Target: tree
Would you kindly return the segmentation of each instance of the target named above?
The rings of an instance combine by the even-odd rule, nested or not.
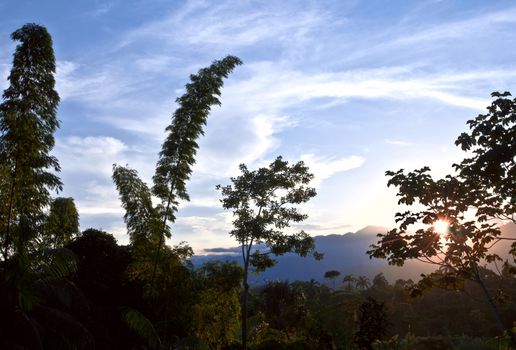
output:
[[[132,245],[136,246],[148,241],[159,241],[159,236],[163,234],[167,237],[170,237],[170,232],[167,226],[165,230],[161,231],[161,218],[158,209],[153,206],[150,190],[144,182],[140,179],[136,170],[114,164],[113,167],[113,173],[112,177],[119,193],[122,206],[125,210],[124,219],[127,227],[127,231]]]
[[[304,319],[307,313],[305,305],[306,298],[299,288],[296,288],[287,281],[270,281],[261,289],[259,299],[260,309],[264,314],[265,319],[270,327],[290,334],[295,333],[298,328],[303,328]]]
[[[77,272],[77,263],[76,256],[67,249],[46,249],[35,257],[28,254],[17,254],[0,263],[0,348],[12,349],[19,348],[41,349],[46,348],[64,348],[71,343],[82,349],[93,348],[93,339],[89,331],[85,327],[84,322],[87,317],[88,303],[78,288],[69,281],[68,277]]]
[[[13,58],[13,64],[9,77],[9,87],[3,92],[3,101],[0,105],[0,237],[3,260],[0,264],[1,317],[0,326],[2,347],[13,348],[20,346],[34,348],[43,347],[62,348],[66,342],[72,341],[79,346],[91,346],[91,336],[81,323],[75,320],[70,303],[78,295],[65,279],[70,273],[75,271],[75,259],[64,249],[47,249],[36,254],[37,240],[44,230],[45,212],[51,202],[49,190],[61,190],[61,182],[56,174],[60,169],[57,159],[49,154],[54,146],[54,133],[59,126],[56,116],[59,98],[55,88],[54,75],[56,68],[51,36],[44,27],[34,24],[27,24],[11,34],[11,39],[21,42],[17,45]],[[62,303],[57,307],[47,301],[58,299]],[[55,329],[61,329],[60,335],[55,333]],[[9,342],[14,339],[14,344]]]
[[[43,237],[43,247],[61,247],[68,243],[73,237],[79,233],[79,217],[73,198],[68,198],[58,197],[53,200],[50,206],[50,211],[46,221]]]
[[[59,126],[56,114],[59,101],[59,96],[55,89],[54,75],[56,68],[51,36],[43,25],[27,24],[12,33],[11,38],[19,43],[13,57],[13,64],[9,77],[10,86],[3,93],[3,101],[0,105],[0,167],[2,194],[0,206],[0,229],[2,237],[4,259],[14,252],[23,253],[27,247],[27,243],[35,237],[43,221],[43,211],[50,203],[49,190],[60,190],[62,185],[56,173],[60,168],[57,159],[49,154],[55,144],[53,134]]]
[[[468,121],[471,133],[462,133],[455,143],[472,156],[453,166],[457,173],[435,181],[430,174],[430,168],[426,167],[406,173],[403,169],[396,172],[387,171],[388,185],[398,187],[399,204],[409,206],[408,210],[395,214],[399,227],[379,236],[380,240],[368,253],[371,257],[386,258],[391,265],[403,265],[407,259],[416,259],[438,266],[438,271],[424,276],[414,288],[415,295],[435,285],[459,290],[463,288],[464,280],[471,280],[481,287],[501,330],[509,332],[516,345],[515,335],[506,327],[506,322],[500,317],[492,292],[486,286],[480,264],[491,263],[496,269],[503,259],[491,249],[502,241],[510,241],[516,239],[502,236],[498,223],[502,221],[515,222],[516,200],[516,99],[509,99],[510,93],[492,93],[494,100],[486,113]],[[440,232],[435,228],[437,221],[445,221],[449,227],[448,232]],[[512,248],[507,253],[516,262],[516,242],[512,242]],[[416,224],[424,226],[413,232],[409,232],[409,227]],[[505,269],[514,271],[513,266],[506,260]],[[415,205],[420,209],[411,209]]]
[[[365,276],[359,276],[356,280],[356,288],[363,290],[369,288],[370,282],[369,284],[369,279]]]
[[[169,133],[163,144],[156,167],[156,171],[153,179],[154,185],[152,189],[153,194],[161,200],[159,210],[162,216],[162,232],[166,231],[167,221],[174,222],[179,200],[190,200],[185,185],[192,172],[191,168],[195,162],[195,157],[198,147],[197,138],[205,133],[203,129],[212,106],[221,104],[219,98],[223,84],[223,79],[228,77],[234,68],[243,63],[238,57],[228,56],[221,60],[213,62],[209,67],[199,70],[198,74],[190,76],[191,83],[186,85],[186,93],[175,101],[180,105],[174,113],[171,124],[165,129]],[[164,234],[162,233],[157,247],[153,274],[154,278],[161,247],[164,239]]]
[[[136,170],[114,164],[113,169],[113,173],[112,177],[119,193],[122,206],[125,210],[124,218],[127,228],[127,232],[130,238],[133,260],[127,272],[131,279],[137,280],[145,282],[146,292],[150,292],[152,281],[156,274],[163,276],[163,269],[166,264],[167,259],[160,259],[161,264],[155,264],[154,257],[154,253],[157,249],[160,236],[164,234],[166,237],[170,237],[170,231],[167,226],[163,232],[161,226],[162,220],[158,208],[154,207],[152,202],[150,190],[144,182],[140,179]]]
[[[335,270],[330,270],[325,272],[324,277],[325,278],[329,279],[333,281],[333,288],[335,291],[335,279],[341,274],[339,271]]]
[[[78,259],[74,282],[78,286],[89,302],[88,326],[95,340],[95,348],[120,348],[141,347],[145,345],[152,350],[158,348],[160,341],[152,324],[137,308],[141,308],[141,289],[139,284],[127,280],[126,271],[132,259],[130,246],[118,246],[115,239],[112,235],[102,231],[90,228],[84,231],[67,245],[67,248],[73,251]]]
[[[378,273],[373,279],[372,284],[372,288],[380,290],[384,290],[388,288],[390,286],[389,283],[385,277],[383,273]]]
[[[291,222],[300,222],[306,219],[308,215],[300,213],[296,207],[288,205],[296,205],[306,202],[316,195],[316,190],[307,186],[313,177],[302,161],[291,165],[280,156],[268,166],[250,172],[245,164],[240,164],[241,175],[235,178],[231,178],[232,185],[224,186],[218,185],[217,189],[221,191],[223,199],[221,201],[225,210],[232,210],[235,218],[233,222],[234,228],[230,233],[241,246],[244,269],[243,276],[242,325],[242,342],[245,350],[247,346],[247,301],[249,290],[248,278],[249,268],[254,267],[257,273],[275,265],[276,261],[270,255],[282,255],[291,251],[304,257],[311,253],[316,258],[320,259],[321,255],[316,252],[313,239],[304,231],[290,234],[284,231],[289,227]],[[267,251],[253,250],[253,247],[262,243]]]
[[[385,305],[382,303],[378,303],[375,299],[368,297],[367,300],[360,305],[358,319],[358,330],[354,336],[354,342],[359,350],[373,350],[372,343],[376,340],[381,340],[386,334],[388,323],[386,309]]]
[[[200,289],[198,293],[198,302],[192,307],[193,321],[193,328],[191,332],[201,344],[205,345],[209,349],[219,349],[232,344],[236,341],[236,336],[239,326],[238,318],[240,313],[239,292],[242,276],[242,267],[234,262],[228,262],[212,261],[204,264],[201,268],[197,270],[197,280],[200,285]]]
[[[351,291],[353,287],[352,288],[353,283],[357,281],[357,279],[351,274],[347,274],[349,275],[344,276],[343,281],[343,283],[346,283],[347,282],[348,284],[346,288],[349,291]]]

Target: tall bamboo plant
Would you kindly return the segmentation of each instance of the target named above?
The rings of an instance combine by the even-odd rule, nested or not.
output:
[[[154,195],[161,199],[160,207],[163,217],[162,232],[166,231],[167,221],[175,222],[178,200],[189,200],[185,183],[190,177],[195,160],[195,156],[198,148],[197,138],[204,134],[203,128],[206,124],[208,116],[212,106],[221,104],[218,98],[221,94],[221,89],[223,85],[223,81],[236,66],[242,64],[241,60],[234,56],[228,56],[221,60],[213,62],[209,67],[199,70],[198,74],[190,76],[191,82],[186,85],[186,93],[175,101],[180,105],[174,113],[171,124],[165,129],[169,133],[162,146],[153,179],[154,185],[152,189]],[[164,239],[161,233],[154,261],[152,280],[154,280],[161,247]]]
[[[157,238],[157,246],[153,260],[151,286],[154,282],[160,254],[165,238],[170,236],[169,222],[174,222],[179,200],[190,200],[186,188],[186,182],[190,177],[198,147],[197,141],[198,137],[204,134],[204,127],[212,107],[221,104],[219,99],[223,82],[237,65],[241,65],[242,61],[234,56],[228,56],[220,60],[215,61],[208,67],[200,69],[198,73],[190,76],[190,83],[186,84],[186,93],[176,100],[178,107],[173,115],[171,123],[166,129],[168,135],[162,146],[154,177],[152,190],[148,189],[146,184],[139,179],[135,171],[125,167],[115,166],[113,178],[118,190],[126,212],[125,220],[132,238],[142,237],[149,239]],[[157,207],[153,207],[150,200],[151,193],[161,200]],[[159,217],[159,225],[156,225],[156,217]]]
[[[3,246],[2,254],[5,260],[13,253],[23,253],[27,248],[28,243],[33,239],[44,217],[43,211],[51,201],[49,190],[61,189],[61,181],[55,173],[60,170],[58,160],[49,154],[54,146],[54,133],[59,126],[59,122],[56,116],[59,99],[55,86],[54,76],[56,67],[51,37],[45,27],[35,24],[27,24],[11,34],[12,39],[19,42],[13,57],[13,65],[8,78],[10,85],[3,93],[3,101],[0,105],[0,169],[1,178],[0,229]]]
[[[64,280],[71,273],[76,271],[75,257],[67,249],[39,249],[38,240],[46,222],[45,212],[52,200],[49,191],[61,189],[62,185],[57,173],[60,169],[58,160],[50,154],[54,146],[54,133],[60,125],[56,115],[60,97],[55,89],[55,78],[56,66],[51,37],[45,27],[30,22],[12,33],[11,38],[18,43],[13,56],[13,64],[8,78],[9,86],[4,92],[0,110],[0,243],[3,259],[0,263],[0,325],[0,348],[43,348],[44,341],[53,337],[52,330],[60,329],[59,338],[89,348],[92,342],[91,334],[67,311],[68,306],[86,303],[73,286]],[[46,301],[58,299],[66,300],[61,309]]]

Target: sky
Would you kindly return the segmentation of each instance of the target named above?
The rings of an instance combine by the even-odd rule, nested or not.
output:
[[[294,229],[303,229],[314,236],[356,231],[367,225],[394,227],[394,215],[398,210],[395,188],[387,188],[386,170],[413,169],[428,165],[437,177],[452,172],[451,165],[465,156],[453,143],[460,133],[467,130],[466,121],[485,111],[493,91],[516,91],[516,3],[512,1],[395,0],[297,1],[180,1],[162,0],[64,1],[0,0],[0,89],[5,89],[15,46],[9,34],[30,21],[46,26],[53,38],[57,63],[56,86],[62,100],[57,114],[61,124],[53,154],[59,158],[64,189],[58,196],[74,197],[79,212],[81,229],[96,227],[114,234],[120,244],[128,243],[122,209],[111,176],[113,163],[134,167],[149,185],[175,104],[191,74],[230,53],[244,60],[226,80],[221,99],[222,106],[213,109],[202,137],[193,174],[187,186],[191,201],[180,204],[177,221],[173,224],[170,245],[186,241],[201,255],[204,248],[235,246],[230,236],[232,213],[222,210],[216,184],[228,185],[230,177],[239,175],[238,164],[245,163],[251,170],[268,164],[279,155],[292,162],[303,160],[314,174],[318,195],[301,209],[311,217]]]

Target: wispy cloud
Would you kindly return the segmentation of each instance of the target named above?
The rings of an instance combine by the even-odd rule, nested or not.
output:
[[[87,14],[95,18],[101,17],[107,14],[112,10],[114,6],[114,2],[106,2],[101,4],[91,11],[87,12],[89,13]]]
[[[195,248],[199,249],[202,247],[209,247],[214,245],[214,242],[226,242],[223,245],[227,246],[234,245],[234,239],[229,234],[232,227],[232,214],[227,212],[226,212],[215,215],[209,216],[184,216],[178,217],[173,229],[173,238],[174,242],[186,240]]]
[[[193,1],[187,3],[182,9],[159,20],[144,25],[128,33],[122,45],[123,46],[142,40],[155,40],[168,44],[216,47],[222,47],[226,50],[251,46],[267,40],[282,41],[295,40],[324,22],[324,15],[316,10],[294,11],[289,5],[272,4],[266,7],[257,7],[245,2],[238,3],[230,2],[220,2],[216,4],[200,1]]]
[[[118,161],[122,158],[123,165],[124,152],[128,151],[128,146],[119,140],[109,136],[97,136],[79,137],[74,136],[57,140],[55,152],[59,159],[62,168],[71,173],[91,173],[99,175],[110,176],[112,169],[112,164]]]
[[[224,115],[230,107],[226,106],[213,115],[206,132],[206,137],[200,141],[200,149],[197,163],[193,169],[205,178],[227,178],[235,174],[238,170],[238,164],[245,163],[252,166],[262,163],[265,157],[280,145],[279,134],[286,128],[292,127],[296,124],[287,116],[278,116],[274,114],[258,114],[248,113],[240,109],[241,114]],[[232,95],[231,99],[237,97]],[[229,93],[224,92],[227,96]]]
[[[336,221],[320,220],[310,220],[310,223],[300,224],[293,225],[297,230],[303,230],[313,236],[317,235],[332,234],[341,234],[345,233],[350,232],[352,227],[350,224]]]
[[[101,67],[94,67],[71,61],[60,61],[57,63],[56,84],[56,88],[63,100],[79,101],[93,105],[90,107],[105,108],[114,108],[119,107],[123,103],[127,103],[131,105],[131,99],[127,97],[132,93],[134,94],[145,85],[146,79],[143,77],[136,77],[130,74],[126,74],[124,65],[120,66],[105,62]]]
[[[9,65],[5,63],[0,63],[0,89],[1,91],[5,90],[8,86],[8,83],[7,78],[9,74]]]
[[[118,195],[112,184],[102,184],[96,181],[91,181],[85,185],[85,194],[77,203],[78,211],[80,215],[94,215],[117,214],[120,218],[124,215],[124,211],[118,198]]]
[[[400,37],[391,41],[386,45],[403,45],[420,44],[426,41],[440,41],[450,39],[464,38],[470,36],[475,33],[480,33],[485,34],[487,30],[492,30],[498,24],[516,23],[516,7],[512,7],[501,11],[491,12],[463,20],[459,20],[445,23],[420,30],[405,36]]]
[[[314,179],[312,186],[319,187],[322,181],[332,176],[337,173],[351,170],[359,167],[363,165],[365,161],[364,157],[356,156],[343,157],[336,159],[333,157],[322,157],[311,154],[302,154],[301,158],[308,166],[310,170],[314,175]]]
[[[393,140],[389,139],[385,141],[387,144],[399,146],[411,146],[414,144],[412,143],[407,141],[399,140]]]

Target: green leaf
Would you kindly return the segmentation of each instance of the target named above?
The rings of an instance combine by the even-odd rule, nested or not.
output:
[[[153,325],[143,314],[136,310],[132,308],[128,307],[122,307],[121,310],[123,320],[128,327],[130,329],[140,336],[140,338],[146,342],[150,349],[160,349],[162,345],[158,335]]]

